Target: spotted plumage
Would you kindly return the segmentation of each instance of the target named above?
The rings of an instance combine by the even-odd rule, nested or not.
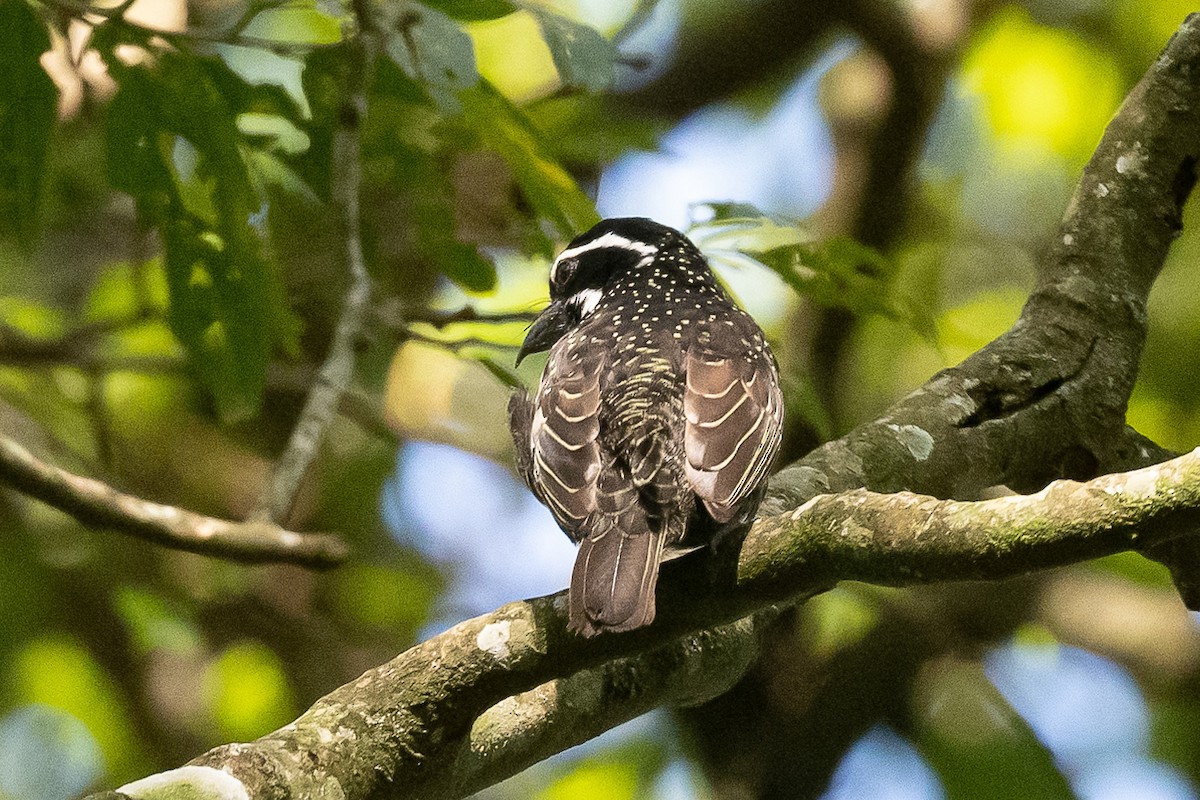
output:
[[[641,627],[654,619],[657,570],[667,550],[701,545],[751,519],[762,496],[767,471],[779,448],[783,409],[776,364],[758,325],[724,295],[702,254],[679,232],[643,218],[608,219],[571,242],[555,261],[550,276],[551,303],[531,327],[518,358],[549,348],[550,352],[536,395],[515,394],[508,408],[520,472],[536,496],[547,505],[566,534],[580,546],[570,586],[570,627],[586,636]]]

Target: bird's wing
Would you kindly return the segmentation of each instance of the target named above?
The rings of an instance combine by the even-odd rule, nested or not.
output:
[[[530,438],[535,409],[533,402],[524,388],[520,388],[510,395],[507,409],[509,418],[510,432],[514,446],[514,460],[517,471],[525,483],[540,500],[541,494],[538,489],[533,471],[532,451]]]
[[[600,386],[599,381],[603,360],[594,349],[564,349],[552,354],[536,398],[530,428],[530,445],[533,479],[537,493],[551,510],[559,523],[572,539],[578,540],[582,534],[579,528],[596,506],[596,480],[600,469],[599,428]]]
[[[715,520],[726,523],[736,515],[738,504],[761,483],[779,449],[782,431],[783,404],[777,371],[771,357],[743,345],[746,339],[736,338],[737,347],[713,337],[708,343],[691,346],[685,358],[686,381],[683,400],[685,419],[684,446],[687,459],[686,472],[688,480]]]

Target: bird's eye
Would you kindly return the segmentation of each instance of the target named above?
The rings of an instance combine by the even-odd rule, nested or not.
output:
[[[578,265],[578,260],[575,258],[560,259],[553,264],[550,278],[552,283],[562,286],[568,284],[576,272]]]

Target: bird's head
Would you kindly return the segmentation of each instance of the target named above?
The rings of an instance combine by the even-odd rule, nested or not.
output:
[[[593,312],[614,283],[653,263],[660,253],[674,247],[696,249],[679,231],[645,218],[614,218],[605,220],[574,239],[557,257],[550,270],[550,303],[533,322],[518,354],[517,363],[530,354],[547,350],[572,328]]]

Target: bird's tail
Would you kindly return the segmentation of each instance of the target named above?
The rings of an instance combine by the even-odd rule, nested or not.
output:
[[[650,624],[655,616],[655,589],[664,547],[664,530],[652,530],[644,514],[601,517],[597,514],[588,535],[580,544],[572,575],[569,596],[569,628],[587,637],[601,633],[627,631]]]

